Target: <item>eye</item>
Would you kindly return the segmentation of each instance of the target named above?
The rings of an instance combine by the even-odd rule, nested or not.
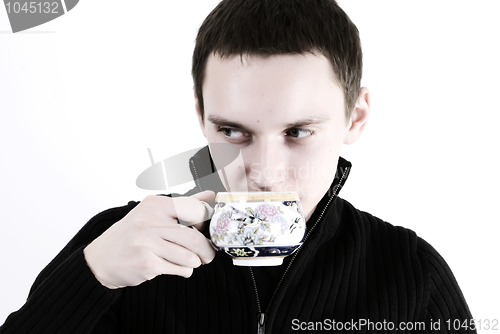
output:
[[[222,133],[227,137],[233,139],[239,138],[243,136],[243,133],[239,130],[232,128],[225,127],[221,127],[216,131]]]
[[[310,136],[314,134],[314,131],[310,130],[303,129],[297,128],[293,128],[286,131],[288,137],[289,136],[290,136],[294,138],[302,138],[308,136]]]

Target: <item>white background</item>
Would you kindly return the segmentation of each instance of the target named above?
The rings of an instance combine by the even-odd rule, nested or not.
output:
[[[195,117],[190,64],[197,28],[218,1],[125,1],[99,1],[83,0],[67,14],[53,21],[21,33],[12,34],[4,6],[0,8],[0,206],[0,325],[11,312],[21,307],[36,276],[81,227],[95,214],[110,207],[125,205],[130,200],[140,200],[149,193],[135,187],[135,179],[150,163],[147,148],[151,148],[156,161],[205,144]],[[372,113],[368,127],[360,141],[344,149],[342,155],[353,163],[352,173],[340,195],[358,207],[394,224],[410,228],[432,244],[444,257],[454,272],[475,318],[499,319],[499,218],[497,213],[500,163],[498,157],[500,109],[497,101],[500,77],[498,40],[500,7],[497,0],[461,1],[381,1],[341,0],[340,4],[359,28],[364,51],[364,84],[371,90]]]

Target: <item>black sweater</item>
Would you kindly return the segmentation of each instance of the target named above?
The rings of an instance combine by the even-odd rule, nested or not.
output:
[[[82,249],[136,206],[138,202],[130,202],[125,206],[107,210],[93,217],[38,276],[23,307],[9,317],[0,329],[0,333],[189,333],[257,333],[260,321],[266,333],[290,333],[294,329],[324,330],[346,328],[351,332],[395,332],[398,326],[414,327],[413,332],[448,332],[475,333],[464,325],[464,320],[473,318],[451,271],[441,256],[427,243],[410,230],[387,223],[365,212],[359,211],[346,201],[336,196],[350,170],[350,163],[340,158],[338,169],[340,173],[317,207],[307,224],[307,239],[300,250],[286,260],[284,266],[264,269],[234,266],[226,254],[218,253],[212,262],[196,269],[190,278],[162,275],[135,287],[112,290],[103,287],[95,278],[85,262]],[[198,153],[192,160],[199,173],[203,171]],[[204,185],[199,182],[190,194],[201,190]],[[436,327],[439,322],[440,331],[430,329]]]

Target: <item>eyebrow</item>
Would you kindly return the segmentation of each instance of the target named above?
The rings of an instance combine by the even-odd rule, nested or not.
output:
[[[246,132],[251,132],[247,127],[240,123],[236,122],[230,121],[222,117],[215,115],[208,115],[207,120],[218,126],[227,126],[240,129]]]
[[[207,115],[207,119],[214,124],[220,126],[227,126],[239,129],[245,132],[251,132],[251,130],[241,123],[228,120],[220,116],[214,115]],[[326,116],[320,117],[310,117],[290,123],[284,125],[285,129],[295,128],[299,128],[304,126],[318,124],[323,123],[331,119],[330,117]]]
[[[323,116],[321,117],[311,117],[291,123],[285,125],[286,128],[295,128],[310,125],[320,124],[330,120],[331,118],[328,116]]]

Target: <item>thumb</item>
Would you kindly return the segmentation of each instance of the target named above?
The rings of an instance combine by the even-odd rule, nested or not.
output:
[[[201,201],[207,202],[212,208],[215,200],[215,194],[213,191],[207,190],[190,196],[191,198],[195,198]],[[202,231],[203,231],[206,225],[207,221],[206,221],[201,222],[196,224],[192,224],[197,230]]]
[[[213,206],[215,199],[215,192],[214,192],[210,190],[205,190],[207,191],[200,192],[196,194],[190,196],[191,198],[195,198],[201,201],[207,202],[210,206]]]

